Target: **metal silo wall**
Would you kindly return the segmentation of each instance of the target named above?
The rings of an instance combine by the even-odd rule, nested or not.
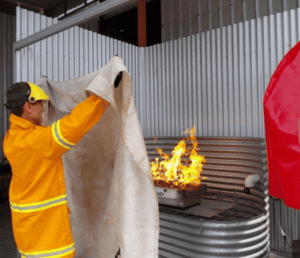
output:
[[[270,78],[283,56],[299,39],[299,8],[283,12],[278,12],[215,29],[210,29],[197,34],[145,48],[140,48],[76,27],[72,28],[34,44],[16,52],[16,81],[28,80],[35,82],[42,74],[55,81],[62,81],[80,77],[93,72],[105,65],[116,54],[123,59],[133,81],[135,103],[138,111],[144,137],[167,136],[184,136],[180,133],[196,124],[198,136],[243,137],[264,137],[263,97]],[[57,22],[41,15],[17,8],[17,41]],[[300,219],[300,214],[281,203],[276,203],[278,212],[289,242],[300,238],[297,226]],[[292,250],[288,248],[282,237],[271,205],[270,210],[270,230],[271,250],[291,254]]]
[[[8,113],[6,109],[3,104],[6,102],[6,91],[11,84],[12,86],[13,80],[13,52],[12,48],[15,37],[15,16],[3,13],[0,12],[0,25],[1,23],[0,32],[0,48],[1,52],[0,59],[0,86],[1,92],[0,97],[1,95],[0,104],[0,117],[1,121],[0,134],[1,145],[2,146],[3,139],[9,125],[8,120]],[[0,162],[4,158],[3,151],[2,147],[1,147],[0,154]]]

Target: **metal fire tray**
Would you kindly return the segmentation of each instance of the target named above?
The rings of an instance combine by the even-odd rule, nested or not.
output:
[[[169,188],[160,187],[156,187],[156,191],[158,199],[159,204],[174,206],[182,208],[186,208],[201,203],[201,195],[202,195],[207,192],[207,185],[205,184],[201,184],[198,188],[191,190],[185,190]]]

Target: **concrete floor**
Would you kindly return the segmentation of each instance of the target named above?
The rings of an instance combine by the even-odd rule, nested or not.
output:
[[[286,255],[278,253],[272,252],[271,253],[269,257],[270,258],[292,258],[292,255]]]
[[[17,258],[17,249],[14,240],[11,224],[11,216],[10,211],[9,204],[8,200],[0,200],[0,258]],[[269,258],[288,258],[293,256],[284,255],[276,253],[271,253]]]

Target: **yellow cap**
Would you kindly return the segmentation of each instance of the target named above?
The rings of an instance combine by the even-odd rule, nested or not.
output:
[[[38,86],[29,82],[27,82],[29,85],[31,89],[31,92],[29,98],[28,97],[29,102],[33,103],[39,100],[49,100],[49,98],[47,94]]]

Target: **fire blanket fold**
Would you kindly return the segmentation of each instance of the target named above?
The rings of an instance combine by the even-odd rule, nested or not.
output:
[[[103,116],[99,121],[84,137],[80,142],[63,156],[63,160],[66,183],[68,205],[70,209],[70,218],[73,236],[75,241],[76,257],[87,258],[114,258],[119,249],[121,254],[117,257],[128,258],[153,258],[158,257],[158,244],[159,228],[158,203],[145,145],[132,95],[133,89],[130,76],[121,58],[115,56],[106,66],[94,73],[80,78],[64,82],[54,82],[42,77],[36,82],[50,97],[49,117],[48,124],[50,124],[71,112],[74,107],[92,93],[98,95],[110,103]],[[114,81],[119,71],[123,71],[123,77],[118,88],[114,89]]]
[[[273,75],[264,96],[264,109],[265,129],[267,150],[269,181],[269,193],[274,197],[282,199],[285,204],[290,207],[296,209],[300,209],[300,154],[299,131],[298,124],[300,117],[300,43],[299,41],[285,56],[278,66]]]

